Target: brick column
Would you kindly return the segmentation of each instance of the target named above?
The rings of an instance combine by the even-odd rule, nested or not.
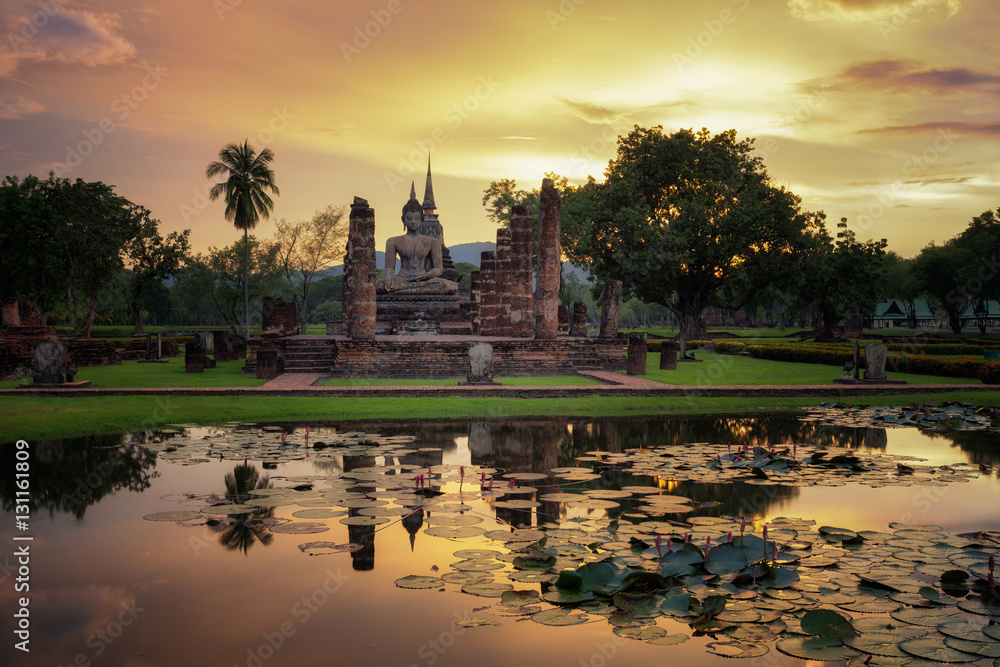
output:
[[[470,272],[470,313],[472,325],[472,331],[473,335],[480,335],[481,317],[481,271],[476,271]]]
[[[617,337],[618,331],[620,303],[622,294],[622,282],[615,280],[608,280],[605,284],[604,292],[602,298],[602,312],[600,334],[600,338],[605,339],[613,339]]]
[[[552,179],[543,179],[540,200],[538,250],[537,285],[535,293],[535,339],[555,339],[558,334],[558,300],[560,285],[560,209],[561,205],[559,191],[555,188]]]
[[[497,230],[496,249],[496,264],[495,279],[496,289],[496,336],[511,336],[511,288],[512,284],[511,269],[511,230],[507,228],[502,228]]]
[[[350,337],[357,340],[373,340],[375,335],[376,299],[375,293],[376,281],[376,254],[374,242],[375,222],[374,211],[363,198],[355,197],[351,206],[349,230],[349,243],[351,248],[350,267],[350,275],[345,275],[345,283],[350,293],[350,311],[345,319],[348,326]]]
[[[496,254],[492,251],[483,251],[481,255],[479,284],[480,290],[480,327],[479,334],[483,336],[496,336],[496,330]]]
[[[341,333],[346,336],[350,337],[350,317],[352,297],[350,289],[349,280],[351,273],[351,253],[352,247],[349,232],[343,263],[344,268],[342,286],[342,307],[341,322],[342,324]]]
[[[513,207],[511,226],[510,276],[509,282],[511,333],[514,337],[531,338],[534,332],[532,285],[532,222],[529,209],[521,204]]]

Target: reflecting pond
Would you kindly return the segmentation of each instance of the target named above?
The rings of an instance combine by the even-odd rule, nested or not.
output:
[[[3,643],[2,664],[59,665],[380,665],[649,664],[665,660],[709,665],[739,654],[770,665],[797,664],[806,610],[830,609],[864,627],[901,625],[890,612],[968,621],[975,632],[997,620],[993,609],[964,604],[978,595],[970,582],[925,605],[918,592],[959,566],[985,579],[986,554],[1000,554],[995,533],[975,538],[968,533],[1000,530],[1000,437],[982,429],[883,428],[868,415],[848,419],[819,413],[804,417],[572,421],[371,423],[181,425],[159,432],[30,443],[30,542],[15,542],[16,489],[11,473],[2,477],[4,544],[30,544],[30,591],[17,592],[13,547],[2,552],[0,597],[9,628],[21,596],[30,598],[30,655]],[[844,653],[805,652],[812,660],[840,658],[853,664],[906,664],[895,638],[886,649],[860,644]],[[942,639],[926,656],[992,665],[998,640],[979,633],[956,655]],[[2,445],[3,470],[14,470],[17,450],[13,443]],[[943,622],[909,624],[918,643]],[[727,597],[726,610],[708,611],[712,597]],[[677,592],[693,595],[679,612]],[[581,572],[580,582],[559,574]]]

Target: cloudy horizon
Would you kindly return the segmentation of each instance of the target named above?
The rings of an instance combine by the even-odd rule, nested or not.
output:
[[[223,217],[223,203],[205,201],[205,168],[224,144],[248,139],[256,148],[271,147],[280,192],[272,218],[303,219],[329,204],[346,205],[359,195],[375,206],[378,246],[399,230],[399,213],[414,179],[421,197],[427,157],[432,156],[436,201],[449,245],[493,239],[495,232],[481,205],[483,191],[493,179],[514,178],[523,189],[538,187],[545,172],[557,172],[580,184],[590,174],[600,180],[617,140],[635,125],[737,131],[740,137],[753,137],[773,181],[800,195],[805,210],[825,210],[830,221],[846,217],[861,238],[888,238],[889,248],[910,257],[932,241],[940,243],[963,230],[974,215],[997,207],[1000,69],[992,41],[1000,22],[1000,11],[983,0],[714,0],[699,3],[574,0],[477,4],[445,0],[382,0],[326,3],[219,0],[131,3],[121,0],[6,2],[0,14],[5,39],[0,54],[0,158],[4,175],[57,174],[113,184],[119,194],[150,209],[166,231],[191,228],[195,250],[231,244],[239,234]],[[258,236],[273,234],[273,222],[261,221]]]

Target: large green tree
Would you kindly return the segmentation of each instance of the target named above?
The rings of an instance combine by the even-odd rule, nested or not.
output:
[[[683,129],[667,136],[661,127],[636,128],[619,140],[616,155],[607,166],[605,183],[584,186],[581,210],[593,212],[589,224],[581,224],[576,231],[580,239],[571,251],[576,262],[587,263],[599,279],[620,279],[626,291],[648,302],[663,304],[678,316],[681,334],[689,339],[703,337],[707,329],[701,313],[709,306],[738,309],[767,284],[781,281],[794,270],[794,252],[802,240],[806,217],[799,210],[800,201],[792,192],[772,185],[760,157],[753,153],[753,139],[737,140],[735,129],[713,135],[704,129],[698,132]]]
[[[807,301],[816,304],[822,319],[825,337],[833,337],[833,327],[841,319],[853,312],[863,316],[874,311],[883,291],[884,275],[883,266],[886,240],[872,241],[859,241],[844,218],[838,224],[835,238],[829,234],[824,224],[825,214],[819,213],[810,217],[807,233],[807,242],[801,246],[797,253],[800,281],[798,287],[799,295]]]
[[[159,282],[175,275],[183,266],[190,250],[190,229],[179,232],[171,232],[164,238],[158,230],[158,221],[150,218],[147,211],[143,211],[142,226],[139,232],[125,246],[127,258],[130,264],[130,278],[126,298],[133,321],[135,334],[143,334],[144,294]]]
[[[270,165],[274,157],[273,151],[265,147],[258,154],[246,140],[242,144],[232,143],[225,146],[219,153],[219,160],[210,163],[206,169],[206,177],[225,176],[226,180],[213,185],[209,192],[210,199],[215,200],[223,196],[226,203],[225,217],[244,233],[244,292],[244,309],[245,337],[249,340],[249,275],[250,267],[248,233],[254,228],[261,217],[268,218],[273,208],[273,201],[268,193],[279,194]]]
[[[281,267],[278,260],[278,245],[270,242],[261,242],[251,235],[221,250],[210,246],[207,257],[197,256],[193,262],[207,266],[211,275],[211,295],[218,311],[226,321],[233,332],[239,335],[238,327],[241,321],[249,322],[249,309],[240,307],[240,297],[248,295],[246,303],[250,300],[256,300],[272,290],[280,283]],[[243,265],[243,258],[248,258],[249,264]],[[249,270],[243,270],[245,266],[249,266]]]

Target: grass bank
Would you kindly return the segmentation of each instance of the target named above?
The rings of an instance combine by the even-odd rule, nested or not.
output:
[[[4,441],[48,439],[159,428],[172,423],[211,424],[232,421],[257,422],[323,422],[462,419],[471,420],[500,420],[520,418],[574,418],[646,417],[743,413],[750,414],[800,410],[833,399],[816,397],[771,398],[681,397],[612,397],[507,399],[445,397],[441,398],[255,397],[166,397],[129,396],[125,397],[48,398],[6,397],[0,403],[0,419]],[[912,402],[972,401],[985,405],[1000,405],[1000,392],[954,392],[946,394],[864,396],[851,399],[855,405],[906,405]]]
[[[833,380],[844,375],[840,369],[831,365],[766,360],[737,355],[725,355],[697,349],[694,354],[701,362],[689,363],[679,363],[676,371],[663,371],[659,369],[660,353],[650,353],[647,358],[647,379],[670,384],[688,386],[807,385],[835,385]],[[892,380],[903,380],[910,384],[983,384],[977,379],[887,372],[887,377]]]

